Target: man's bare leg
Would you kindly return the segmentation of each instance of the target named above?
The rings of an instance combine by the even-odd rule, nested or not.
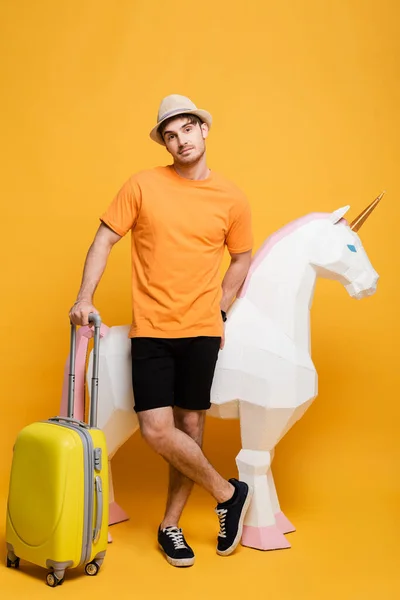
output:
[[[178,527],[181,515],[193,488],[194,481],[185,476],[170,464],[169,467],[169,482],[168,495],[166,509],[164,518],[161,524],[161,529],[170,526]],[[192,438],[198,445],[201,449],[202,445],[205,417],[205,411],[192,411],[173,407],[175,427],[182,431]]]
[[[219,504],[225,502],[233,496],[235,489],[233,485],[222,477],[210,464],[196,441],[175,426],[173,411],[172,407],[165,407],[138,412],[141,433],[150,446],[178,471],[208,491]]]

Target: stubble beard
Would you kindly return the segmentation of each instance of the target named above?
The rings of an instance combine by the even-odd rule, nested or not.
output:
[[[189,166],[193,166],[199,162],[203,156],[205,152],[205,147],[203,147],[203,148],[192,154],[192,153],[187,156],[182,155],[178,154],[175,160],[179,165],[187,167]]]

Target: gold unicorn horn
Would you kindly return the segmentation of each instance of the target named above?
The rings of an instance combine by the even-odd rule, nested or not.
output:
[[[384,190],[373,202],[352,221],[350,227],[353,231],[358,232],[361,227],[380,201],[386,192]]]

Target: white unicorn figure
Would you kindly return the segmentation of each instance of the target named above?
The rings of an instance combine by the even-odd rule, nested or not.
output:
[[[275,445],[305,412],[317,395],[317,375],[310,353],[310,313],[317,276],[338,280],[353,298],[360,299],[375,293],[379,276],[371,265],[357,232],[382,197],[383,193],[349,225],[343,218],[350,206],[341,208],[332,213],[312,213],[289,224],[269,237],[254,257],[247,277],[228,313],[225,347],[219,354],[212,387],[210,416],[240,420],[242,448],[236,458],[240,478],[253,487],[254,493],[244,524],[242,544],[257,549],[268,550],[291,547],[284,534],[296,530],[280,509],[271,469]],[[122,445],[138,428],[132,389],[129,329],[127,325],[104,329],[104,337],[100,345],[100,373],[98,421],[106,436],[110,459]],[[124,520],[127,516],[114,501],[113,491],[110,506],[110,524]],[[90,374],[92,358],[90,353],[88,368]]]

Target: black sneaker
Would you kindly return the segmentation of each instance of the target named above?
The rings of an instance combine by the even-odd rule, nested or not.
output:
[[[235,492],[231,500],[217,505],[215,510],[220,522],[220,531],[218,535],[217,552],[219,555],[226,556],[232,553],[236,548],[241,540],[244,518],[249,507],[252,495],[252,491],[246,483],[232,478],[228,481],[235,487]]]
[[[174,526],[170,526],[163,529],[159,528],[158,533],[158,540],[160,548],[162,549],[166,556],[167,561],[172,565],[178,567],[184,567],[193,565],[195,561],[194,552],[187,543],[182,532],[182,529]]]

